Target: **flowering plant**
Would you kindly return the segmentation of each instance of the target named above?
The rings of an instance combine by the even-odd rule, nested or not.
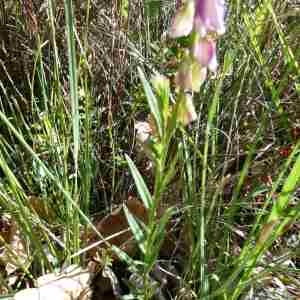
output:
[[[185,126],[196,119],[197,115],[194,107],[192,98],[193,92],[199,92],[202,84],[206,79],[208,71],[216,72],[218,66],[216,41],[217,37],[225,32],[225,24],[224,20],[225,12],[225,5],[224,0],[185,0],[179,7],[172,21],[169,36],[175,38],[191,35],[192,42],[190,49],[185,49],[183,57],[175,77],[175,83],[178,91],[176,108],[169,106],[170,87],[168,79],[159,74],[155,75],[152,81],[152,85],[159,99],[156,105],[158,109],[150,118],[152,124],[146,125],[153,130],[148,130],[146,135],[144,131],[146,124],[138,122],[136,126],[138,138],[142,144],[149,145],[148,141],[156,135],[156,133],[162,134],[163,126],[165,130],[172,128],[168,124],[172,118],[172,114],[176,114],[177,123],[181,123]],[[158,132],[154,129],[158,128]]]
[[[225,6],[223,0],[186,0],[179,8],[172,22],[169,34],[171,38],[191,35],[192,43],[190,49],[183,49],[183,56],[178,68],[175,78],[175,102],[172,97],[170,82],[168,78],[159,74],[155,74],[150,83],[141,69],[138,70],[150,110],[150,114],[146,122],[137,122],[135,127],[137,134],[136,136],[145,153],[153,163],[155,177],[154,190],[151,194],[134,164],[129,157],[126,157],[140,196],[149,213],[147,229],[145,233],[129,215],[130,226],[137,240],[141,240],[142,235],[144,242],[141,248],[148,265],[145,270],[145,286],[149,286],[147,274],[154,263],[158,254],[157,249],[152,247],[153,241],[157,246],[162,243],[164,235],[164,229],[172,213],[171,209],[166,211],[160,221],[157,220],[157,214],[164,191],[174,176],[179,162],[181,144],[174,142],[174,133],[179,126],[186,126],[198,117],[193,103],[193,93],[200,91],[201,84],[205,81],[208,71],[216,72],[217,68],[216,37],[225,32],[224,17]]]

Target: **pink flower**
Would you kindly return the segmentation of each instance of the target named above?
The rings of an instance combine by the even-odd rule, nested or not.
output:
[[[225,5],[224,0],[196,0],[196,11],[194,21],[194,25],[195,31],[197,31],[202,37],[206,36],[209,32],[214,32],[220,35],[225,33],[225,24],[224,20],[225,14]]]
[[[191,31],[193,30],[199,33],[201,37],[203,37],[212,32],[216,33],[220,35],[225,32],[225,24],[224,20],[225,12],[225,5],[224,0],[186,0],[182,6],[178,10],[172,22],[170,33],[170,36],[173,38],[190,35]]]
[[[206,68],[207,67],[210,71],[214,72],[217,70],[218,62],[217,64],[216,47],[216,43],[214,40],[208,39],[203,39],[199,37],[197,41],[195,42],[193,47],[192,52],[193,55],[201,66]]]

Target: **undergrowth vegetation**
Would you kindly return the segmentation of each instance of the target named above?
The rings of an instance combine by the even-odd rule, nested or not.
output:
[[[37,287],[37,277],[52,272],[58,274],[72,264],[87,268],[92,280],[83,288],[92,290],[88,296],[74,299],[296,299],[300,296],[300,105],[299,58],[300,6],[293,0],[225,1],[225,33],[212,40],[216,42],[218,69],[198,76],[190,91],[186,91],[187,82],[179,76],[183,62],[191,59],[187,51],[196,38],[188,32],[182,35],[170,33],[176,13],[189,1],[161,0],[115,0],[57,1],[7,0],[0,3],[0,292],[2,299],[11,299],[21,289]]]

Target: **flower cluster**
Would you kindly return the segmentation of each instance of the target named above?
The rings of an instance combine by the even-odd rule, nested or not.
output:
[[[224,17],[225,13],[225,5],[224,0],[185,0],[185,1],[178,10],[172,22],[170,33],[170,37],[175,38],[185,36],[193,33],[193,39],[192,46],[188,54],[182,63],[177,75],[177,84],[184,90],[199,91],[201,84],[206,79],[207,70],[215,72],[218,66],[216,52],[216,37],[224,33],[225,29]]]
[[[157,109],[155,118],[153,113],[150,115],[147,122],[137,122],[135,127],[137,134],[137,139],[149,153],[157,152],[154,148],[158,136],[163,132],[172,131],[172,123],[175,118],[177,123],[186,126],[197,118],[192,96],[194,92],[199,92],[201,85],[205,81],[208,71],[215,72],[217,69],[216,41],[217,37],[225,32],[225,25],[224,21],[225,9],[225,5],[224,0],[178,0],[177,12],[172,22],[170,33],[170,38],[176,38],[190,35],[191,45],[189,49],[184,49],[183,53],[183,57],[175,77],[175,82],[178,92],[175,105],[169,105],[170,89],[169,79],[161,75],[157,74],[152,78],[152,83],[155,93],[158,97],[158,102],[153,104],[153,98],[150,102],[153,109]],[[158,119],[162,120],[160,126],[162,128],[159,133]]]

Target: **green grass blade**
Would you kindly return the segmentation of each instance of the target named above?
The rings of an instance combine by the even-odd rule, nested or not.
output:
[[[73,199],[68,191],[64,189],[63,185],[61,183],[50,171],[35,152],[32,149],[25,140],[24,138],[11,123],[8,119],[3,112],[0,111],[0,119],[12,132],[26,150],[32,157],[35,161],[43,170],[50,180],[52,180],[55,185],[62,193],[68,202],[75,207],[79,214],[83,219],[93,230],[102,240],[103,238],[102,236],[97,229],[90,220],[82,211],[79,206],[77,202]]]
[[[79,202],[78,187],[79,160],[80,135],[80,129],[79,122],[80,118],[79,113],[78,85],[77,71],[76,54],[74,26],[74,20],[75,18],[73,13],[72,0],[64,0],[65,8],[65,13],[67,29],[68,52],[69,62],[69,76],[70,92],[70,96],[72,111],[72,120],[73,142],[74,175],[74,184],[73,197],[77,203]],[[80,223],[78,215],[76,210],[73,211],[73,207],[68,205],[68,215],[73,217],[70,219],[73,232],[73,238],[69,237],[72,247],[75,251],[79,250],[80,245],[79,228]]]
[[[139,194],[146,208],[149,209],[152,205],[152,198],[150,193],[141,175],[133,162],[129,156],[125,155],[126,159],[133,177]]]
[[[70,95],[72,106],[72,114],[73,132],[74,152],[74,156],[75,170],[78,171],[78,157],[80,141],[79,122],[79,113],[78,90],[77,68],[76,57],[75,39],[74,28],[74,20],[73,9],[71,0],[65,0],[65,12],[67,28],[68,51],[69,61],[69,75],[70,91]]]
[[[282,190],[276,202],[275,202],[273,207],[269,218],[269,222],[271,222],[280,218],[288,204],[290,198],[292,194],[295,190],[300,179],[300,154],[298,154],[298,156],[294,165],[285,182]]]

